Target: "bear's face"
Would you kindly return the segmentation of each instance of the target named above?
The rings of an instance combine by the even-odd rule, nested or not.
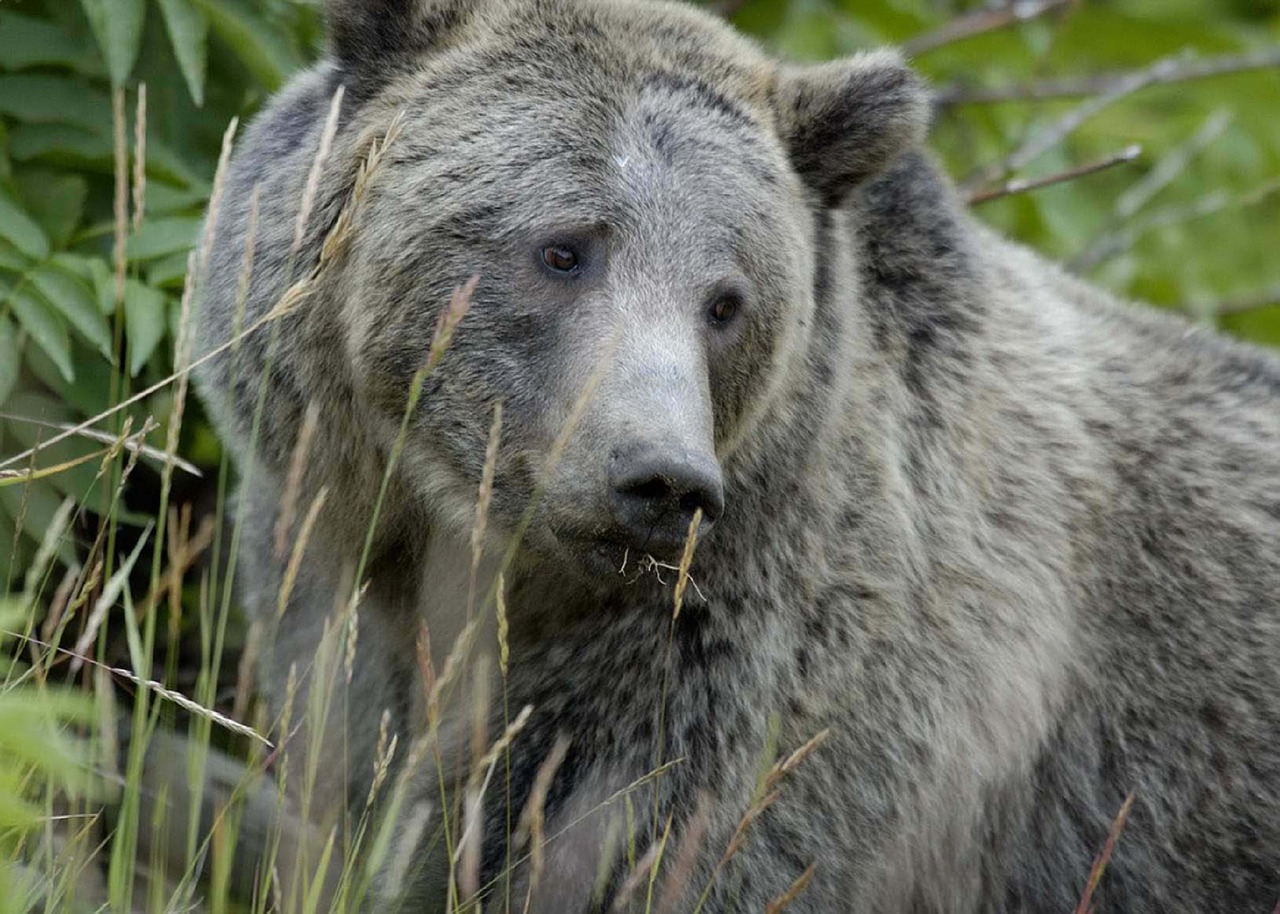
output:
[[[648,5],[563,4],[406,4],[406,16],[440,15],[436,45],[404,52],[410,62],[381,84],[360,71],[374,65],[355,54],[346,64],[369,117],[403,111],[403,125],[364,204],[348,266],[344,309],[345,343],[359,394],[394,427],[404,411],[406,391],[426,356],[437,319],[454,288],[478,276],[471,307],[414,412],[404,466],[411,485],[445,522],[470,527],[495,406],[503,405],[493,524],[508,534],[536,501],[524,544],[539,556],[597,574],[649,555],[669,562],[679,553],[696,510],[704,532],[732,509],[723,490],[721,467],[784,388],[812,322],[814,210],[844,194],[827,162],[801,161],[841,142],[839,137],[805,136],[807,107],[826,105],[830,78],[790,79],[720,24],[687,10]],[[358,22],[347,0],[334,22]]]

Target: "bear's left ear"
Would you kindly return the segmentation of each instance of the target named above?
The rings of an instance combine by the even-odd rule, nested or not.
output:
[[[783,69],[779,77],[775,104],[780,135],[788,149],[795,169],[826,206],[838,206],[851,190],[888,167],[903,152],[922,143],[927,131],[930,108],[928,91],[921,78],[907,66],[898,52],[874,51],[819,66]]]
[[[326,0],[325,7],[327,25],[334,55],[346,66],[365,76],[375,76],[387,68],[395,65],[402,56],[427,51],[447,40],[449,34],[459,28],[477,4],[474,0]]]

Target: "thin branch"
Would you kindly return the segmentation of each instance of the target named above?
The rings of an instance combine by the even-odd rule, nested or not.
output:
[[[1162,190],[1167,187],[1183,173],[1198,156],[1223,134],[1232,121],[1232,115],[1224,109],[1219,109],[1210,115],[1190,139],[1176,147],[1158,161],[1150,171],[1116,199],[1114,210],[1117,220],[1125,220],[1133,217],[1141,210]]]
[[[1221,136],[1231,121],[1231,114],[1220,108],[1208,117],[1192,137],[1163,156],[1148,172],[1117,198],[1107,224],[1087,247],[1073,259],[1074,269],[1085,270],[1106,259],[1117,238],[1123,238],[1127,226],[1159,193],[1175,181],[1205,149]]]
[[[119,441],[127,452],[140,451],[143,457],[152,460],[162,462],[167,459],[167,455],[163,450],[143,444],[140,435],[121,440],[117,435],[105,433],[91,428],[81,428],[67,423],[42,420],[0,411],[0,420],[29,424],[48,429],[73,432],[78,436],[101,443],[111,445]],[[203,473],[197,466],[179,457],[174,457],[175,467],[197,478],[203,478]]]
[[[1158,61],[1147,69],[1130,74],[1112,84],[1102,92],[1080,104],[1047,128],[1034,134],[1006,160],[1010,170],[1018,170],[1054,147],[1103,110],[1127,96],[1160,78],[1160,74],[1168,73],[1178,66],[1180,58],[1170,57]]]
[[[1007,181],[1002,184],[971,194],[968,199],[969,205],[977,205],[1008,196],[1027,192],[1084,177],[1118,165],[1130,162],[1139,157],[1143,151],[1140,144],[1132,144],[1119,153],[1066,171],[1040,178],[1018,178]]]
[[[1276,177],[1244,195],[1234,196],[1224,191],[1216,191],[1186,204],[1171,206],[1151,213],[1141,219],[1135,219],[1127,226],[1113,233],[1105,235],[1093,243],[1084,254],[1075,257],[1066,265],[1069,271],[1079,274],[1129,250],[1144,236],[1154,231],[1214,215],[1229,209],[1252,207],[1280,192],[1280,177]]]
[[[1242,314],[1280,306],[1280,283],[1264,290],[1239,297],[1226,299],[1220,302],[1189,305],[1184,309],[1193,313],[1221,317]]]
[[[1108,85],[1098,94],[1085,100],[1049,125],[1034,132],[1002,160],[983,168],[964,182],[963,189],[970,191],[1021,170],[1040,156],[1059,144],[1097,114],[1129,95],[1173,72],[1186,59],[1180,55],[1162,59],[1144,69],[1128,73]]]
[[[746,4],[748,0],[721,0],[711,5],[711,9],[716,13],[724,18],[729,19],[742,9]]]
[[[1074,4],[1080,0],[1014,0],[1005,7],[990,9],[980,9],[961,16],[937,28],[904,42],[902,49],[909,56],[916,56],[946,45],[1029,21]]]
[[[942,106],[1051,100],[1106,94],[1116,86],[1140,75],[1146,76],[1139,88],[1155,85],[1164,85],[1219,76],[1280,67],[1280,44],[1249,52],[1204,58],[1177,58],[1161,61],[1158,67],[1129,72],[1112,72],[1092,76],[1070,77],[1011,86],[990,88],[954,87],[940,91],[936,97],[936,104]]]

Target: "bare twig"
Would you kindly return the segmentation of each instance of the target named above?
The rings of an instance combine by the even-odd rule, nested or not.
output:
[[[968,199],[969,205],[977,205],[1008,196],[1027,192],[1081,178],[1118,165],[1131,162],[1142,154],[1142,148],[1138,143],[1127,147],[1121,152],[1063,172],[1039,178],[1016,178],[990,188],[972,193]]]
[[[318,150],[311,167],[305,187],[297,219],[291,257],[295,257],[301,250],[323,172],[323,168],[336,135],[345,87],[339,86],[332,98],[327,117],[320,138]]]
[[[662,894],[657,910],[659,914],[675,914],[694,875],[699,857],[710,825],[712,803],[709,794],[700,793],[694,812],[685,825],[676,858],[666,877]]]
[[[1012,152],[1002,160],[980,170],[976,175],[965,182],[965,188],[969,190],[1000,179],[1006,175],[1019,171],[1064,140],[1097,114],[1129,95],[1148,85],[1177,68],[1184,58],[1176,56],[1163,59],[1144,69],[1125,74],[1047,126],[1034,132]]]
[[[34,425],[44,428],[66,431],[73,431],[75,435],[104,444],[113,444],[119,441],[124,450],[130,452],[139,451],[144,458],[156,461],[164,461],[167,456],[163,450],[143,444],[141,436],[134,436],[120,441],[118,436],[93,429],[73,426],[68,423],[48,421],[4,412],[0,412],[0,419]],[[175,457],[174,462],[175,467],[197,478],[201,478],[203,474],[199,468],[188,461]]]
[[[939,106],[1037,101],[1107,94],[1116,86],[1124,84],[1136,76],[1146,75],[1138,89],[1153,85],[1163,85],[1270,68],[1280,67],[1280,45],[1255,51],[1204,58],[1177,58],[1160,62],[1158,71],[1152,72],[1153,68],[1129,72],[1113,72],[1096,75],[1046,80],[1013,86],[989,88],[954,87],[940,91],[935,98]]]
[[[651,885],[658,871],[670,833],[672,819],[668,816],[662,835],[650,845],[649,849],[622,883],[611,910],[616,913],[628,910],[630,899],[646,880]],[[646,909],[650,908],[651,904],[646,903]]]
[[[159,605],[166,595],[180,592],[183,579],[189,570],[212,543],[216,529],[216,519],[208,515],[203,520],[194,537],[185,540],[171,560],[172,566],[161,578],[153,589],[134,610],[134,615],[139,618],[145,617],[155,607]]]
[[[1174,182],[1200,153],[1219,137],[1230,123],[1231,115],[1220,109],[1209,116],[1192,137],[1161,158],[1148,172],[1117,198],[1107,224],[1094,239],[1073,261],[1074,269],[1088,269],[1110,256],[1110,247],[1126,230],[1126,225],[1164,189]]]
[[[1143,208],[1161,191],[1183,173],[1194,159],[1226,131],[1232,119],[1231,114],[1222,108],[1210,115],[1192,137],[1162,157],[1147,174],[1116,199],[1114,210],[1117,219],[1124,220],[1132,217]]]
[[[1223,300],[1215,303],[1211,302],[1189,305],[1185,308],[1188,312],[1220,317],[1247,313],[1274,307],[1280,307],[1280,283],[1258,292]]]
[[[520,820],[513,843],[516,848],[528,848],[531,864],[529,888],[529,899],[536,890],[544,869],[546,836],[545,831],[545,805],[553,779],[566,758],[570,747],[570,740],[565,735],[559,735],[551,751],[538,768],[528,800],[520,816]]]
[[[293,530],[303,481],[319,420],[319,406],[313,400],[308,406],[291,456],[275,530],[275,557],[277,562],[283,561],[288,545],[288,539]]]
[[[1236,196],[1223,191],[1216,191],[1186,204],[1172,206],[1153,212],[1141,219],[1134,220],[1122,229],[1099,238],[1086,251],[1069,262],[1066,267],[1072,272],[1081,273],[1132,248],[1140,238],[1154,231],[1213,215],[1231,209],[1250,207],[1268,199],[1280,191],[1280,176],[1243,195]]]
[[[711,6],[712,10],[724,18],[730,18],[742,9],[746,4],[747,0],[719,0]]]
[[[702,511],[699,507],[695,512],[690,524],[682,557],[678,569],[678,574],[674,597],[673,621],[679,617],[683,604],[686,591],[691,579],[689,573],[694,553],[698,540],[698,532],[702,517]]]
[[[905,42],[901,47],[908,56],[915,56],[949,44],[982,34],[1007,28],[1042,16],[1074,4],[1079,0],[1014,0],[1006,6],[976,10],[961,16],[934,30],[922,34]]]

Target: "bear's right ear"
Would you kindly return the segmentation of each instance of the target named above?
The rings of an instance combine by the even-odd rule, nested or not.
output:
[[[929,94],[924,83],[895,51],[876,51],[817,66],[784,69],[779,77],[775,105],[779,132],[796,170],[825,206],[838,206],[851,190],[888,167],[899,155],[924,141],[930,114]]]
[[[475,3],[464,0],[326,0],[326,16],[333,54],[349,69],[370,75],[395,66],[398,59],[410,54],[429,50],[464,23]]]

